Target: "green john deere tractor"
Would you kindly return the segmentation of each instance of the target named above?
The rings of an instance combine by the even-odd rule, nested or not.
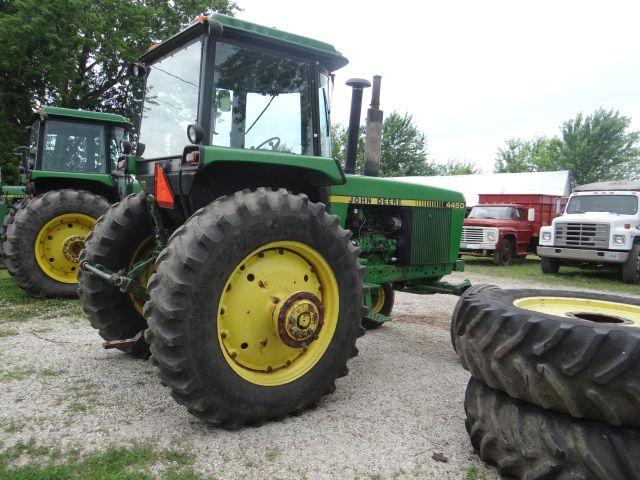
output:
[[[31,145],[18,148],[22,156],[20,168],[21,187],[2,187],[22,191],[27,197],[13,204],[4,219],[1,233],[6,267],[17,284],[34,297],[77,297],[77,278],[80,251],[84,248],[85,238],[108,206],[134,190],[136,184],[130,176],[118,175],[116,166],[120,141],[125,139],[132,125],[128,120],[119,115],[49,107],[45,107],[36,114],[32,125],[28,127]]]
[[[192,413],[209,423],[233,427],[301,411],[335,389],[335,379],[347,374],[347,360],[357,355],[356,340],[367,328],[375,328],[389,319],[394,290],[417,293],[461,293],[469,282],[454,286],[439,279],[464,265],[457,257],[465,206],[461,193],[354,174],[362,95],[369,82],[354,78],[348,158],[344,168],[330,157],[330,105],[332,73],[348,63],[331,45],[218,14],[198,19],[193,25],[146,52],[131,73],[147,78],[140,137],[146,145],[145,157],[127,156],[126,173],[135,174],[144,189],[113,206],[96,225],[81,256],[80,295],[91,322],[109,346],[140,355],[149,346],[152,362],[175,399]],[[376,174],[380,141],[368,136],[368,172]],[[369,132],[379,132],[382,115],[377,108],[378,91],[374,89]]]

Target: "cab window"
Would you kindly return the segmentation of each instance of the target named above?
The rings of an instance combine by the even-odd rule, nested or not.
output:
[[[101,173],[106,172],[105,155],[105,126],[85,123],[76,123],[57,120],[48,120],[45,124],[45,128],[41,170],[70,172]]]
[[[313,155],[313,151],[310,91],[310,64],[255,46],[239,46],[219,41],[216,46],[216,56],[214,70],[214,81],[215,89],[212,114],[212,145],[300,154]]]

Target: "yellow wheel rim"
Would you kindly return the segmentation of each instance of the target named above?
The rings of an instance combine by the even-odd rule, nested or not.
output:
[[[265,386],[279,386],[293,381],[308,373],[324,355],[330,344],[337,326],[339,307],[339,292],[337,282],[330,266],[318,252],[302,243],[287,241],[282,241],[269,244],[257,249],[240,262],[229,277],[219,301],[217,316],[217,333],[221,349],[228,364],[240,377],[254,384]]]
[[[149,236],[139,245],[133,254],[128,269],[130,272],[137,263],[141,261],[146,260],[152,256],[154,248],[153,237]],[[154,273],[155,269],[153,263],[147,267],[137,279],[142,286],[146,288],[150,277]],[[143,317],[143,310],[145,301],[136,296],[129,294],[131,300],[134,307],[139,314]]]
[[[616,302],[579,298],[550,297],[526,297],[514,301],[514,305],[520,308],[557,316],[569,318],[575,318],[600,323],[608,323],[640,327],[640,306]]]
[[[372,310],[374,313],[380,313],[384,305],[386,299],[386,295],[384,290],[381,285],[378,289],[376,289],[377,293],[375,294],[374,295]]]
[[[58,216],[47,223],[39,232],[35,242],[35,258],[42,271],[49,277],[59,282],[72,284],[77,282],[77,275],[80,253],[84,247],[86,237],[95,226],[96,220],[88,215],[73,213]]]

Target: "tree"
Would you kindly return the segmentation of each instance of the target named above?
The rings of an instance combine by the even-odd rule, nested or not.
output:
[[[401,115],[394,111],[383,120],[380,176],[386,177],[395,176],[429,175],[435,173],[432,164],[427,161],[427,150],[426,135],[417,128],[413,123],[412,115],[407,113]]]
[[[606,110],[599,108],[591,115],[584,116],[582,112],[563,123],[560,136],[550,138],[542,137],[529,141],[518,139],[510,139],[506,141],[506,147],[498,150],[495,166],[495,172],[514,172],[570,170],[573,185],[602,181],[640,178],[640,132],[630,131],[631,119],[613,110]]]
[[[436,175],[442,176],[449,175],[469,175],[474,174],[481,173],[481,171],[474,163],[466,161],[449,160],[446,164],[435,164],[434,166]]]
[[[423,175],[431,175],[435,173],[435,169],[432,163],[428,162],[427,157],[426,136],[413,123],[411,115],[407,113],[403,115],[393,112],[383,120],[381,155],[380,177],[398,176]],[[340,124],[332,125],[332,156],[343,165],[345,159],[348,133],[347,129]],[[364,161],[365,127],[361,125],[356,161],[356,172],[362,172]]]
[[[628,131],[632,120],[625,116],[620,115],[618,111],[599,109],[591,115],[585,117],[581,112],[574,119],[564,122],[562,129],[562,146],[557,164],[562,168],[571,170],[573,179],[577,185],[600,181],[638,178],[640,164],[639,160],[640,152],[639,146],[640,132],[634,131]]]
[[[524,140],[517,138],[512,138],[505,141],[505,147],[498,149],[495,165],[495,173],[510,173],[555,170],[554,169],[560,145],[559,139],[555,138],[538,137],[532,140]]]
[[[178,31],[197,15],[214,11],[231,14],[238,8],[232,0],[162,0],[151,2],[119,0],[104,0],[97,2],[90,0],[10,0],[2,3],[0,10],[0,43],[3,47],[3,54],[0,58],[0,153],[0,166],[9,166],[14,173],[17,158],[10,153],[14,147],[27,141],[24,128],[29,122],[34,111],[43,104],[120,113],[136,119],[142,86],[128,78],[127,66],[134,61],[154,42],[168,37]]]

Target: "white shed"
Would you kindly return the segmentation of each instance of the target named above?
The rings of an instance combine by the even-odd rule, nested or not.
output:
[[[464,196],[468,207],[478,204],[478,194],[538,194],[568,196],[571,192],[568,169],[562,171],[514,173],[499,173],[446,176],[420,176],[398,177],[396,178],[416,184],[432,186],[461,192]]]

